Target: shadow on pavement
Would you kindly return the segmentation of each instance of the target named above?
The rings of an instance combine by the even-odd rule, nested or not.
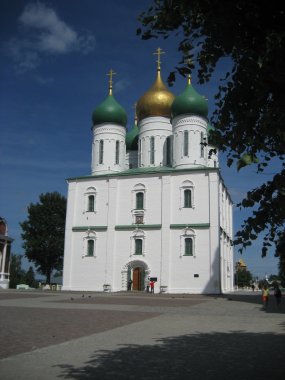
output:
[[[180,379],[202,380],[215,379],[247,380],[260,379],[284,379],[285,372],[284,349],[285,336],[268,333],[246,333],[237,331],[230,333],[215,333],[188,335],[158,340],[156,345],[147,345],[141,346],[137,345],[123,346],[119,350],[109,351],[98,351],[81,367],[77,367],[63,364],[59,366],[62,370],[61,378],[82,380],[93,379],[145,380],[150,379],[169,379],[173,380]]]
[[[261,293],[257,293],[253,294],[232,294],[224,295],[223,297],[228,300],[231,301],[243,302],[252,303],[260,305],[261,310],[262,310],[268,313],[278,313],[285,314],[285,299],[284,295],[282,298],[281,304],[277,306],[276,300],[274,295],[270,295],[269,300],[268,308],[265,310],[262,309],[262,304]]]

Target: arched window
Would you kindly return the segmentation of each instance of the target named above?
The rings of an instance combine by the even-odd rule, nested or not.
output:
[[[94,256],[94,245],[95,247],[94,241],[93,239],[89,239],[88,241],[87,239],[87,251],[86,255],[89,256]]]
[[[188,131],[184,131],[184,139],[183,150],[183,154],[184,156],[188,156],[189,152],[189,133]]]
[[[184,180],[186,181],[183,181],[180,187],[180,209],[194,209],[195,207],[195,187],[192,181],[188,180]]]
[[[90,212],[94,212],[95,208],[95,196],[93,195],[89,195],[88,198],[88,211]]]
[[[96,189],[95,187],[88,187],[84,195],[84,211],[87,212],[95,212],[96,206],[96,198],[97,194]]]
[[[142,239],[135,239],[135,255],[142,255],[142,251],[143,243]]]
[[[115,158],[115,164],[117,164],[118,166],[119,162],[120,146],[120,143],[117,139],[116,143],[116,147]]]
[[[140,192],[136,193],[136,209],[139,210],[143,210],[144,208],[144,196],[143,192]]]
[[[130,253],[131,257],[133,255],[138,255],[145,256],[145,246],[146,238],[144,230],[136,229],[132,234],[130,237],[131,238]]]
[[[97,240],[96,232],[89,229],[83,239],[83,245],[82,258],[87,257],[96,257],[96,238]]]
[[[186,228],[185,228],[180,236],[180,256],[181,258],[186,256],[195,258],[196,256],[195,247],[195,243],[196,235],[194,230],[188,227]]]
[[[192,206],[192,194],[190,189],[186,189],[185,191],[184,189],[184,208],[191,208]]]
[[[99,145],[99,164],[103,164],[104,148],[104,141],[102,140],[100,140]]]
[[[186,239],[185,237],[184,244],[185,244],[184,247],[184,255],[187,256],[193,256],[193,239],[188,237]]]
[[[151,137],[150,140],[150,164],[154,164],[155,160],[155,141],[154,137]]]

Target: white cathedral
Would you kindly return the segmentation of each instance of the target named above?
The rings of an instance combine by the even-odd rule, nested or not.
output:
[[[206,99],[195,91],[189,78],[185,90],[176,97],[167,88],[161,79],[160,58],[161,49],[158,48],[157,75],[152,87],[137,101],[135,125],[127,132],[127,119],[126,112],[115,99],[112,92],[112,69],[110,73],[109,96],[93,111],[92,173],[88,175],[68,179],[68,191],[63,280],[63,290],[82,291],[127,291],[128,280],[132,280],[132,290],[143,291],[149,279],[155,279],[155,292],[169,293],[216,294],[233,290],[233,253],[232,244],[233,228],[232,201],[220,173],[217,151],[208,140],[210,128],[207,117],[208,108]]]

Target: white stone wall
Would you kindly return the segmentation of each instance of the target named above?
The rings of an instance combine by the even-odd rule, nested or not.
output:
[[[189,168],[194,167],[197,165],[201,165],[206,166],[208,158],[207,153],[207,146],[204,147],[204,153],[201,152],[201,141],[206,143],[207,139],[207,122],[204,118],[196,116],[186,115],[178,116],[173,119],[173,168]],[[188,154],[184,156],[184,135],[185,131],[188,131]]]
[[[125,144],[126,128],[122,126],[116,124],[104,123],[105,124],[100,124],[93,127],[92,161],[91,164],[92,174],[102,174],[116,172],[120,172],[126,169],[126,148]],[[103,163],[99,163],[99,146],[101,140],[104,141],[104,146]],[[116,141],[119,141],[119,162],[120,163],[116,164]]]
[[[139,167],[153,167],[166,166],[166,141],[167,137],[172,135],[172,126],[169,119],[164,117],[149,117],[140,121],[138,125],[139,127]],[[150,160],[150,138],[154,136],[154,163],[152,164]]]
[[[163,173],[144,175],[105,177],[93,177],[70,181],[69,185],[65,248],[63,290],[103,290],[103,284],[110,284],[113,291],[125,290],[126,282],[126,267],[137,261],[151,276],[158,277],[156,292],[163,286],[167,286],[167,291],[175,293],[219,293],[221,285],[227,289],[232,279],[221,282],[220,270],[226,265],[220,263],[220,259],[230,262],[231,256],[230,248],[221,256],[220,245],[219,200],[220,180],[218,170],[211,171],[198,171]],[[135,197],[136,191],[143,191],[145,196],[144,225],[134,226]],[[84,244],[90,233],[95,239],[95,257],[85,257]],[[184,256],[183,240],[187,236],[194,237],[194,256]],[[193,208],[184,209],[183,204],[183,191],[186,187],[193,190]],[[143,235],[143,255],[134,255],[134,237],[136,233]],[[95,195],[95,212],[86,212],[86,195],[91,189]],[[226,218],[230,232],[230,215]],[[227,208],[231,207],[229,202]]]

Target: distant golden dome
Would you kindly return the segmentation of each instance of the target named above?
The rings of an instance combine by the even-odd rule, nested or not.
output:
[[[167,88],[161,78],[160,71],[158,68],[157,73],[157,77],[154,83],[150,89],[141,97],[137,103],[136,110],[137,116],[139,121],[147,117],[154,116],[161,116],[169,118],[171,117],[171,106],[175,98],[175,97]]]

